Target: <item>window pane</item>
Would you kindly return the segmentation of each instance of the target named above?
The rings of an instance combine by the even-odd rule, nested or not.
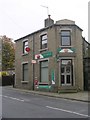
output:
[[[26,49],[28,46],[28,41],[24,41],[26,42],[23,42],[23,53],[28,53],[26,50]]]
[[[41,82],[48,82],[48,60],[40,62],[41,71],[40,76],[41,74]]]
[[[70,83],[70,75],[67,75],[67,79],[66,77],[67,80],[67,83]]]
[[[41,49],[47,48],[47,35],[43,35],[42,37],[41,35]]]
[[[28,79],[28,64],[23,64],[23,81],[27,81]]]
[[[42,42],[42,46],[43,50],[45,48],[47,48],[47,40],[43,41]]]
[[[61,31],[61,45],[65,46],[69,46],[71,43],[71,39],[70,41],[71,36],[70,31]]]
[[[24,76],[23,80],[26,81],[28,80],[28,77],[27,70],[24,70]]]
[[[65,71],[65,67],[61,67],[61,73],[64,73]]]
[[[47,44],[43,44],[42,47],[42,49],[47,48]]]
[[[62,37],[62,45],[70,45],[70,37]]]
[[[42,38],[42,40],[46,40],[47,39],[47,35],[43,35]]]
[[[48,66],[48,61],[43,61],[45,62],[41,62],[41,67],[45,67]]]
[[[42,41],[42,45],[45,44],[47,44],[47,40],[43,40],[45,41]]]
[[[61,84],[64,84],[65,82],[65,76],[63,75],[61,75]]]
[[[61,31],[61,35],[64,36],[70,36],[70,31]]]
[[[66,72],[69,73],[70,73],[70,66],[66,66]]]
[[[25,46],[28,45],[28,41],[25,41]]]
[[[71,60],[62,60],[61,63],[63,65],[71,65]]]
[[[27,70],[28,68],[28,64],[24,64],[24,70]]]
[[[48,67],[44,68],[42,68],[41,71],[41,82],[48,82]]]

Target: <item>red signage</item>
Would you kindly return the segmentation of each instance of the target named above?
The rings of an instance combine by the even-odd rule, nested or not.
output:
[[[40,55],[37,55],[37,59],[41,58],[40,57]]]
[[[25,49],[28,53],[30,50],[30,48],[28,47]]]
[[[38,80],[35,80],[34,83],[36,85],[38,85]]]

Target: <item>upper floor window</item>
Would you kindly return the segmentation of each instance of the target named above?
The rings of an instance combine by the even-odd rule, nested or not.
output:
[[[24,41],[23,44],[23,52],[24,54],[28,53],[26,50],[26,49],[28,46],[28,41]]]
[[[43,49],[47,48],[47,34],[45,34],[41,36],[41,49]]]
[[[62,30],[61,33],[61,46],[70,46],[71,44],[71,35],[70,30]]]

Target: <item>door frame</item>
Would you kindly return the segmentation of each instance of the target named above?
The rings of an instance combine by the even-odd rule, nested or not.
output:
[[[74,72],[75,74],[74,65],[74,58],[68,57],[69,58],[63,57],[62,56],[59,60],[59,86],[75,86],[75,77]],[[71,70],[71,83],[69,84],[61,84],[61,60],[71,60],[72,67],[71,68],[72,72]]]

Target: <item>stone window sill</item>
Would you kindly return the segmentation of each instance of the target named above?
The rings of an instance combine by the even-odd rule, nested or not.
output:
[[[22,56],[25,56],[29,54],[30,53],[23,53]]]
[[[22,84],[26,84],[30,81],[21,81]]]
[[[39,52],[42,52],[48,50],[48,48],[44,48],[46,49],[40,49]]]

